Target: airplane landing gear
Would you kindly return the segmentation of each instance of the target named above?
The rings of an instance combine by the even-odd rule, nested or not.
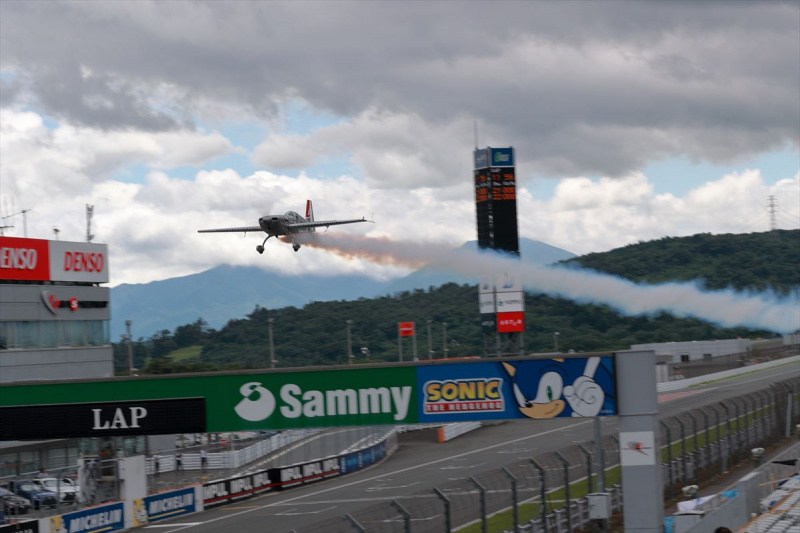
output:
[[[300,249],[301,245],[294,243],[293,246],[293,250],[296,252]]]
[[[264,245],[270,237],[269,233],[267,236],[262,243],[262,244],[257,246],[256,249],[256,250],[259,254],[263,254],[265,247],[264,249]]]

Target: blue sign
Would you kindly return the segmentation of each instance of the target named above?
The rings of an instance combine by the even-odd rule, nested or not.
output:
[[[194,488],[188,488],[147,497],[143,499],[148,521],[151,522],[196,512],[195,492]]]
[[[93,508],[86,510],[50,517],[50,531],[66,531],[70,533],[97,533],[102,531],[103,533],[122,530],[125,526],[124,513],[124,503],[116,503]]]
[[[570,417],[615,416],[616,412],[613,356],[584,358],[561,358],[422,367],[417,368],[419,422],[452,422],[494,419],[544,419]]]
[[[474,168],[476,169],[489,168],[489,149],[476,149],[474,152]]]
[[[515,165],[514,158],[514,150],[512,146],[507,148],[490,148],[490,167],[512,167]]]

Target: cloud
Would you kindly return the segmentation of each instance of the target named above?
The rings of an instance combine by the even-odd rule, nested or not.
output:
[[[431,177],[454,176],[458,170],[440,149],[456,145],[462,150],[471,146],[472,120],[477,121],[485,144],[516,146],[525,166],[544,176],[624,176],[655,159],[679,155],[725,164],[788,144],[800,145],[800,28],[800,6],[795,2],[528,2],[504,3],[454,2],[413,4],[348,2],[301,4],[289,2],[252,3],[164,2],[3,2],[1,24],[0,71],[15,73],[14,94],[3,98],[3,106],[32,105],[63,122],[105,130],[183,131],[225,108],[260,121],[276,120],[291,99],[301,99],[313,109],[330,112],[351,123],[300,137],[267,138],[254,157],[278,170],[306,166],[318,147],[324,152],[360,147],[349,154],[376,186],[384,187],[401,175],[396,187],[415,187]]]
[[[51,129],[45,126],[43,117],[33,112],[21,112],[10,109],[0,109],[0,151],[3,155],[0,162],[0,175],[3,181],[3,194],[32,204],[51,196],[86,192],[92,184],[107,179],[122,168],[139,164],[166,169],[182,166],[197,166],[232,151],[232,144],[217,132],[206,133],[184,130],[151,133],[131,130],[106,132],[96,129],[65,124]]]

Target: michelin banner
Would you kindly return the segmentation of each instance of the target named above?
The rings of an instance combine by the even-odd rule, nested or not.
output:
[[[133,526],[141,526],[164,519],[171,518],[187,514],[194,513],[197,509],[195,498],[195,492],[194,488],[176,490],[142,498],[133,499]]]
[[[124,511],[124,503],[120,502],[88,509],[76,512],[50,517],[49,522],[49,533],[87,533],[110,532],[122,530],[125,526]]]

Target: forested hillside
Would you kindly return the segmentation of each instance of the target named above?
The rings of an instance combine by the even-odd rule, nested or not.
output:
[[[701,280],[706,289],[723,289],[731,287],[737,290],[751,289],[761,291],[771,289],[782,296],[800,287],[800,230],[777,230],[763,233],[714,235],[700,234],[688,237],[669,237],[631,245],[603,253],[594,253],[570,259],[564,262],[616,275],[632,280],[653,283],[676,281]]]
[[[477,286],[449,283],[439,287],[402,292],[373,299],[362,298],[355,301],[313,302],[301,308],[268,309],[258,306],[244,318],[230,321],[218,331],[209,328],[201,319],[176,329],[173,335],[168,329],[134,344],[135,365],[141,369],[149,360],[148,373],[269,366],[268,320],[272,318],[276,358],[280,367],[346,363],[347,350],[347,320],[351,321],[351,337],[355,362],[398,360],[397,322],[412,321],[417,324],[417,352],[421,358],[427,357],[429,343],[427,321],[431,321],[431,341],[434,358],[442,357],[445,344],[451,357],[474,356],[495,351],[490,336],[485,339],[479,322]],[[702,279],[706,287],[762,290],[770,287],[784,294],[800,288],[800,231],[779,231],[746,235],[698,235],[682,238],[668,238],[634,245],[604,253],[580,257],[566,262],[650,283]],[[590,351],[624,349],[636,343],[770,336],[773,332],[743,328],[722,328],[698,319],[677,318],[664,312],[653,316],[625,317],[606,305],[584,304],[540,294],[526,294],[524,350],[528,353],[553,351],[557,331],[559,350]],[[171,351],[189,346],[201,346],[200,356],[179,362],[167,357]],[[124,345],[114,346],[118,367],[124,368],[127,356]],[[402,348],[407,361],[412,357],[412,344],[407,338]]]

